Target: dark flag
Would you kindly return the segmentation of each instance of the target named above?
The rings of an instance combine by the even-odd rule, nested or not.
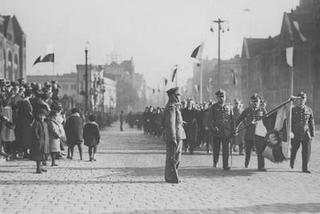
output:
[[[167,86],[168,80],[166,77],[164,80],[165,86]]]
[[[33,64],[34,65],[40,62],[41,62],[41,56],[39,56],[35,61]]]
[[[160,92],[160,89],[158,89],[158,92]]]
[[[54,62],[54,53],[50,53],[50,54],[45,55],[41,61],[42,62]]]
[[[151,89],[153,90],[153,95],[155,93],[155,89]]]
[[[202,52],[203,48],[203,42],[202,44],[195,48],[191,55],[191,58],[200,59],[201,59]]]
[[[175,69],[173,71],[172,78],[172,82],[173,82],[176,76],[176,75],[178,68],[176,66]]]

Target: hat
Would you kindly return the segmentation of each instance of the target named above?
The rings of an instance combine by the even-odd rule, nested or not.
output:
[[[307,98],[307,96],[305,92],[301,91],[297,96],[301,98]]]
[[[256,93],[255,93],[249,98],[253,101],[258,101],[260,98],[258,94]]]
[[[166,91],[168,95],[172,95],[173,94],[177,95],[181,95],[179,89],[179,87],[176,87],[172,88]]]
[[[219,97],[223,97],[227,94],[226,93],[224,90],[220,89],[214,94]]]

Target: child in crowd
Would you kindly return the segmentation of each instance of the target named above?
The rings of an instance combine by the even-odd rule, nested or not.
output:
[[[86,123],[84,127],[83,132],[84,145],[88,146],[89,160],[90,161],[96,161],[95,156],[95,154],[97,150],[97,145],[99,144],[100,138],[99,127],[97,123],[96,122],[95,123],[96,119],[95,115],[90,115],[88,119],[89,119],[89,122]]]

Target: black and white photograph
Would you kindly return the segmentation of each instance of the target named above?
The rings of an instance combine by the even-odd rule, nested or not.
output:
[[[0,0],[0,214],[102,214],[106,213],[125,214],[130,213],[139,214],[290,213],[320,213],[320,0]]]

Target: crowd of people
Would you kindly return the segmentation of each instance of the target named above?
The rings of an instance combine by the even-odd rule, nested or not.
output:
[[[78,108],[74,108],[69,112],[64,110],[59,100],[59,87],[57,81],[47,82],[42,86],[40,83],[29,83],[21,79],[15,82],[2,80],[0,82],[0,114],[0,154],[9,161],[16,159],[26,158],[36,162],[36,173],[41,173],[47,171],[43,166],[47,166],[47,161],[51,158],[51,166],[57,166],[56,160],[66,155],[68,159],[73,159],[74,146],[78,147],[80,158],[82,161],[82,144],[88,146],[89,161],[95,161],[95,155],[100,139],[99,126],[96,121],[97,119],[95,114],[88,114],[88,121],[84,125],[85,117]],[[68,147],[67,154],[64,153],[66,145]],[[69,115],[66,119],[66,114]]]

